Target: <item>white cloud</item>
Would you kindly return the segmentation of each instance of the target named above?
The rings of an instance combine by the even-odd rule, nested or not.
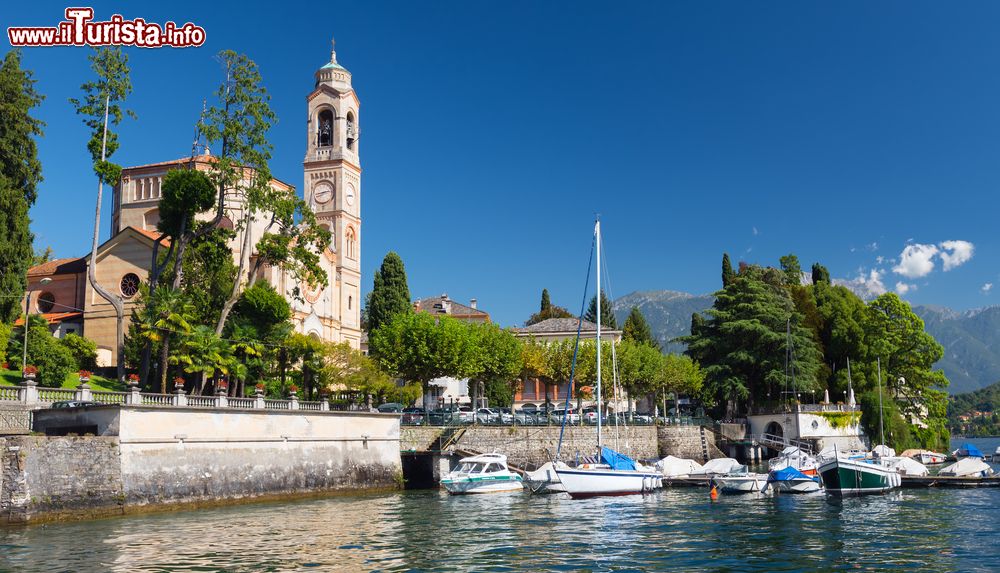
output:
[[[989,294],[993,286],[993,283],[986,283],[981,287],[981,291],[985,294]]]
[[[962,240],[950,240],[940,243],[940,256],[943,262],[943,270],[948,271],[963,264],[972,258],[974,251],[974,245],[970,242]]]
[[[897,274],[910,278],[917,278],[925,276],[932,272],[935,264],[932,258],[940,252],[935,245],[931,245],[915,243],[906,246],[903,250],[900,256],[900,263],[891,269]]]
[[[909,291],[918,289],[916,285],[910,284],[900,281],[895,284],[895,291],[900,295],[906,295]]]
[[[878,264],[882,264],[885,262],[885,258],[881,255],[876,257],[876,263]]]
[[[867,249],[874,252],[878,250],[879,246],[877,242],[873,242],[865,246]]]
[[[857,277],[853,279],[833,279],[833,284],[844,286],[864,300],[871,300],[888,291],[882,281],[884,271],[880,269],[872,269],[867,273],[861,268]]]
[[[754,226],[752,228],[752,234],[756,237],[759,233],[758,229]]]

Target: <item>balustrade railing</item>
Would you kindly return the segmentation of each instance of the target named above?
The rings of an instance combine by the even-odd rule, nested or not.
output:
[[[254,409],[256,400],[253,398],[228,398],[228,405],[230,408],[245,409]]]
[[[299,410],[319,411],[322,409],[320,402],[299,402]]]
[[[141,393],[141,405],[148,406],[169,406],[173,405],[173,396],[164,394]]]
[[[265,409],[270,410],[287,410],[291,409],[291,401],[265,400]]]
[[[208,396],[187,396],[187,405],[193,407],[213,407],[216,405],[216,401],[214,397]]]
[[[43,388],[38,388],[38,395],[39,401],[48,402],[53,402],[71,400],[75,399],[76,391],[71,389]]]
[[[19,401],[19,391],[18,387],[8,386],[0,386],[0,401]]]
[[[93,401],[103,404],[125,404],[127,393],[123,392],[103,391],[91,391]]]

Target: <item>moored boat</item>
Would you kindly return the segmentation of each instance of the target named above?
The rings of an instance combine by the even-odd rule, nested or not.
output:
[[[946,462],[948,456],[946,454],[935,452],[928,450],[914,449],[910,449],[902,452],[901,456],[911,458],[924,465],[933,465],[942,464]]]
[[[993,475],[994,471],[991,466],[984,461],[981,457],[965,457],[952,464],[941,469],[938,474],[939,476],[952,477],[988,477]]]
[[[566,491],[555,471],[556,467],[569,469],[567,465],[561,462],[547,462],[534,471],[526,472],[523,483],[526,489],[532,493],[540,494],[561,493]]]
[[[758,492],[762,492],[766,486],[767,480],[767,474],[762,474],[749,472],[746,466],[740,466],[739,470],[712,478],[722,492],[729,494],[738,494]]]
[[[776,457],[768,461],[768,467],[769,471],[775,471],[790,467],[795,469],[804,474],[813,476],[818,475],[818,465],[815,457],[796,446],[788,446]]]
[[[809,475],[791,466],[775,470],[770,471],[768,475],[767,482],[768,486],[782,493],[813,493],[822,490],[822,484],[818,475]]]
[[[896,470],[879,459],[873,458],[858,459],[835,454],[831,457],[821,459],[819,469],[827,494],[837,496],[860,495],[884,492],[901,486],[901,476]]]
[[[441,479],[441,485],[451,494],[472,494],[517,491],[523,489],[521,476],[509,470],[506,456],[501,454],[483,454],[461,459],[457,468]]]

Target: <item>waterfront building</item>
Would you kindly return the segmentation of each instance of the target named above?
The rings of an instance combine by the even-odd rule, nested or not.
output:
[[[336,52],[331,49],[330,60],[316,71],[314,86],[306,97],[306,151],[303,164],[303,197],[316,214],[319,224],[331,232],[332,241],[321,257],[329,286],[312,290],[281,269],[265,266],[258,276],[286,295],[292,306],[295,330],[326,341],[347,342],[360,349],[362,337],[360,316],[361,190],[359,99],[352,86],[352,74],[337,62]],[[120,182],[112,189],[111,238],[98,247],[95,270],[97,283],[123,298],[128,322],[139,284],[148,278],[154,241],[160,237],[156,230],[163,177],[172,169],[210,170],[215,158],[207,152],[178,159],[124,168]],[[115,366],[116,315],[112,305],[97,294],[87,279],[90,254],[78,258],[60,259],[29,269],[28,304],[33,313],[42,313],[56,335],[72,332],[89,337],[98,345],[98,366]],[[222,227],[233,229],[243,215],[243,200],[239,193],[227,193]],[[248,229],[253,237],[259,237],[266,227],[267,212],[253,218]],[[239,235],[229,243],[236,263],[240,261],[242,240]],[[272,178],[271,186],[280,191],[292,191],[292,185]],[[216,213],[202,213],[198,219],[210,220]],[[53,280],[44,286],[40,282],[47,277]],[[256,254],[247,253],[250,262]]]
[[[466,305],[453,300],[445,293],[439,296],[423,298],[414,301],[413,305],[415,312],[426,312],[434,315],[447,316],[466,322],[475,323],[481,323],[490,322],[490,314],[478,308],[478,301],[474,298]],[[471,405],[471,398],[469,390],[469,382],[467,378],[442,377],[431,380],[428,384],[431,402],[443,406],[452,404],[462,406]],[[423,405],[423,394],[415,403]]]

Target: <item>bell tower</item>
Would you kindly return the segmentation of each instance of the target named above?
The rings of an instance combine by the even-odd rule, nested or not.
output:
[[[324,255],[329,271],[327,295],[322,298],[330,307],[315,310],[330,322],[321,335],[324,339],[347,340],[355,347],[359,347],[361,336],[360,308],[361,172],[359,153],[359,100],[351,84],[351,73],[337,62],[335,44],[331,41],[330,60],[315,72],[315,87],[307,97],[307,149],[304,161],[304,198],[316,214],[319,223],[332,233],[331,247]]]

